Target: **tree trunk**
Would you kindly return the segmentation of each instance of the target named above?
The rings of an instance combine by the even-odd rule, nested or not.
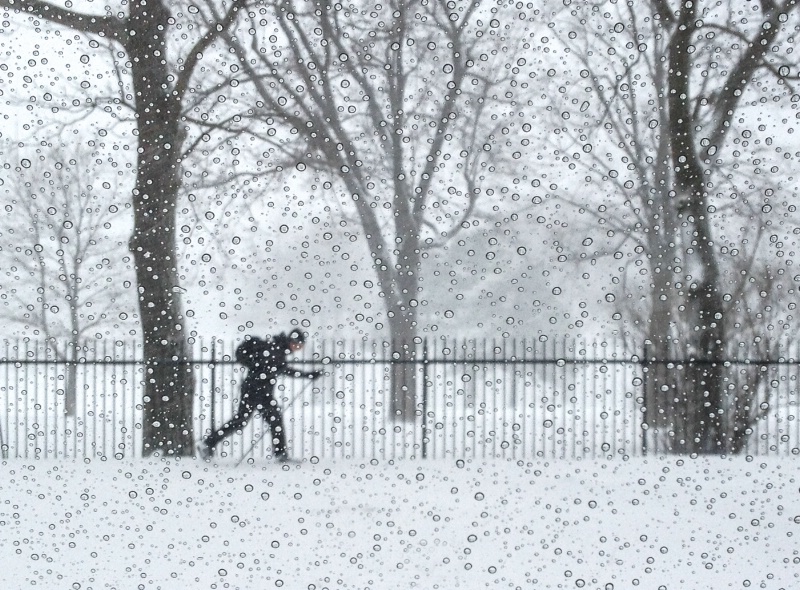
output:
[[[144,394],[143,454],[191,455],[193,436],[192,416],[194,381],[188,358],[180,300],[175,233],[176,206],[180,185],[180,103],[171,92],[171,77],[166,58],[165,32],[168,26],[169,13],[161,0],[132,3],[129,26],[136,31],[125,44],[131,62],[136,104],[137,129],[139,141],[137,178],[133,194],[134,214],[134,229],[129,245],[135,261],[143,336],[143,351],[145,363]]]
[[[396,420],[406,422],[414,422],[417,412],[417,391],[419,364],[421,349],[418,350],[415,340],[417,333],[417,304],[416,297],[418,286],[419,252],[416,240],[405,238],[409,244],[400,249],[396,264],[395,283],[388,296],[392,298],[387,303],[392,349],[392,358],[397,361],[392,367],[391,380],[391,413]]]
[[[77,362],[78,342],[71,340],[67,342],[65,373],[65,382],[64,386],[65,398],[65,403],[64,410],[65,414],[72,417],[76,416],[77,402]]]
[[[648,373],[646,380],[644,419],[649,428],[642,433],[646,447],[656,452],[669,450],[672,445],[672,435],[674,428],[672,411],[676,385],[674,373],[666,366],[666,361],[673,357],[673,341],[676,301],[674,261],[676,254],[675,238],[676,213],[668,190],[670,175],[667,163],[669,156],[669,141],[667,137],[661,137],[657,146],[658,154],[653,183],[656,188],[652,195],[651,214],[660,227],[651,227],[647,235],[651,278],[651,302],[647,334],[648,345],[646,349]],[[645,198],[643,202],[648,203],[651,199]],[[661,73],[666,80],[666,72]]]
[[[77,406],[77,367],[76,363],[80,346],[81,329],[78,308],[81,301],[78,282],[80,275],[78,269],[80,265],[79,260],[73,260],[74,278],[69,282],[70,311],[70,336],[66,344],[65,387],[65,413],[69,416],[76,416]],[[71,273],[65,272],[66,277]]]
[[[683,253],[685,266],[691,269],[690,262],[700,269],[700,277],[687,280],[685,295],[690,307],[698,309],[696,323],[691,332],[697,357],[689,372],[684,394],[687,398],[687,423],[691,451],[697,453],[719,453],[723,448],[721,423],[722,377],[720,364],[725,336],[719,266],[714,249],[713,238],[708,217],[708,201],[704,170],[697,153],[694,118],[692,112],[689,86],[691,71],[690,48],[692,37],[696,32],[696,3],[687,1],[683,5],[678,25],[672,35],[669,50],[669,117],[673,165],[677,182],[677,195],[684,200],[680,207],[688,223],[688,240]]]
[[[652,281],[651,286],[651,305],[647,338],[649,342],[645,352],[648,371],[645,394],[645,422],[649,428],[642,435],[646,437],[646,447],[656,451],[664,450],[661,442],[668,444],[669,434],[672,430],[671,423],[671,409],[675,386],[673,375],[666,365],[666,361],[672,357],[671,335],[672,331],[672,272],[667,268],[670,258],[667,251],[656,245],[654,258],[651,262]]]

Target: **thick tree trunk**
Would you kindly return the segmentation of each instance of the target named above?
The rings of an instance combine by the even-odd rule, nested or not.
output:
[[[684,2],[679,23],[673,34],[669,51],[669,118],[672,143],[672,160],[678,185],[677,195],[683,199],[681,206],[690,228],[684,252],[685,266],[691,268],[690,263],[700,269],[700,277],[693,277],[684,288],[688,307],[697,309],[696,326],[692,326],[693,347],[697,354],[696,362],[691,368],[684,392],[686,400],[689,449],[696,453],[719,453],[724,449],[720,416],[724,410],[721,406],[723,385],[721,360],[725,336],[724,311],[721,293],[719,265],[714,248],[713,238],[708,217],[708,201],[704,170],[698,155],[689,86],[691,71],[690,46],[696,33],[696,5],[692,2]]]
[[[641,200],[649,206],[649,214],[654,223],[647,234],[650,272],[650,311],[648,321],[646,355],[647,369],[643,419],[648,428],[642,432],[644,449],[656,452],[668,450],[672,443],[671,438],[674,431],[672,410],[676,384],[674,375],[665,362],[673,356],[673,340],[676,304],[675,273],[676,246],[674,236],[676,229],[676,213],[668,189],[672,175],[668,163],[670,152],[669,138],[665,135],[658,139],[655,169],[651,179],[652,190]],[[666,83],[667,76],[666,68],[659,66],[657,77]],[[662,98],[663,106],[666,113],[666,98]]]
[[[395,282],[387,303],[392,347],[392,358],[398,361],[392,366],[391,385],[392,414],[397,421],[414,422],[417,412],[417,388],[421,348],[416,345],[415,340],[417,333],[417,292],[418,288],[419,252],[416,240],[408,239],[408,244],[400,250],[395,268]]]
[[[655,253],[651,261],[651,305],[647,337],[649,343],[645,350],[648,375],[645,379],[644,418],[647,428],[643,433],[645,448],[656,452],[663,451],[669,444],[670,434],[673,430],[672,419],[672,409],[675,392],[675,381],[673,373],[666,365],[666,361],[672,357],[672,344],[671,340],[673,317],[672,317],[674,297],[673,276],[670,262],[674,257],[672,248],[652,232],[653,236],[651,250]]]
[[[408,329],[408,323],[416,315],[412,312],[397,316],[389,322],[391,337],[391,353],[393,362],[391,369],[391,413],[395,420],[405,422],[414,422],[417,408],[417,388],[421,349],[414,343],[414,331]]]
[[[132,66],[139,144],[137,177],[133,196],[134,210],[134,229],[129,245],[135,261],[143,336],[143,350],[145,362],[144,395],[143,454],[191,455],[193,437],[192,416],[194,381],[188,358],[180,300],[175,233],[176,204],[180,186],[180,104],[171,91],[171,75],[167,66],[165,34],[169,13],[161,0],[136,1],[131,5],[130,26],[135,32],[125,44]]]
[[[694,368],[691,385],[693,389],[692,393],[696,406],[696,411],[692,413],[694,438],[693,453],[723,453],[725,448],[722,420],[724,409],[722,404],[724,387],[723,372],[724,344],[726,337],[723,319],[724,310],[721,292],[719,266],[715,255],[712,251],[713,239],[710,234],[711,229],[706,215],[701,216],[699,212],[695,214],[698,237],[697,246],[701,253],[703,279],[696,291],[689,296],[699,298],[697,334],[697,364]]]

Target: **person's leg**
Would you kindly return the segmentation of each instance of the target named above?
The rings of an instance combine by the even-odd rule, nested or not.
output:
[[[230,420],[204,438],[204,442],[210,454],[213,454],[213,450],[216,445],[232,433],[244,427],[252,414],[253,410],[250,393],[243,387],[242,397],[236,412]]]
[[[272,438],[273,455],[280,461],[284,461],[288,458],[284,424],[281,408],[270,394],[260,408],[263,419],[269,424]]]

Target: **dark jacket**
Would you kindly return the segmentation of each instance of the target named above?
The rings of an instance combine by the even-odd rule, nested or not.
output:
[[[307,372],[288,366],[287,357],[291,352],[289,346],[289,337],[282,333],[264,340],[254,336],[249,336],[236,348],[236,360],[249,369],[245,381],[251,385],[272,390],[278,375],[312,378],[317,377],[317,372]]]

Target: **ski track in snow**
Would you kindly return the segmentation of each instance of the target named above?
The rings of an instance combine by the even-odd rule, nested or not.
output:
[[[0,488],[0,581],[4,588],[101,589],[265,589],[516,588],[658,589],[800,588],[800,492],[794,459],[697,458],[663,457],[631,460],[522,462],[506,461],[325,461],[286,465],[258,462],[237,468],[191,460],[61,462],[5,460]]]

